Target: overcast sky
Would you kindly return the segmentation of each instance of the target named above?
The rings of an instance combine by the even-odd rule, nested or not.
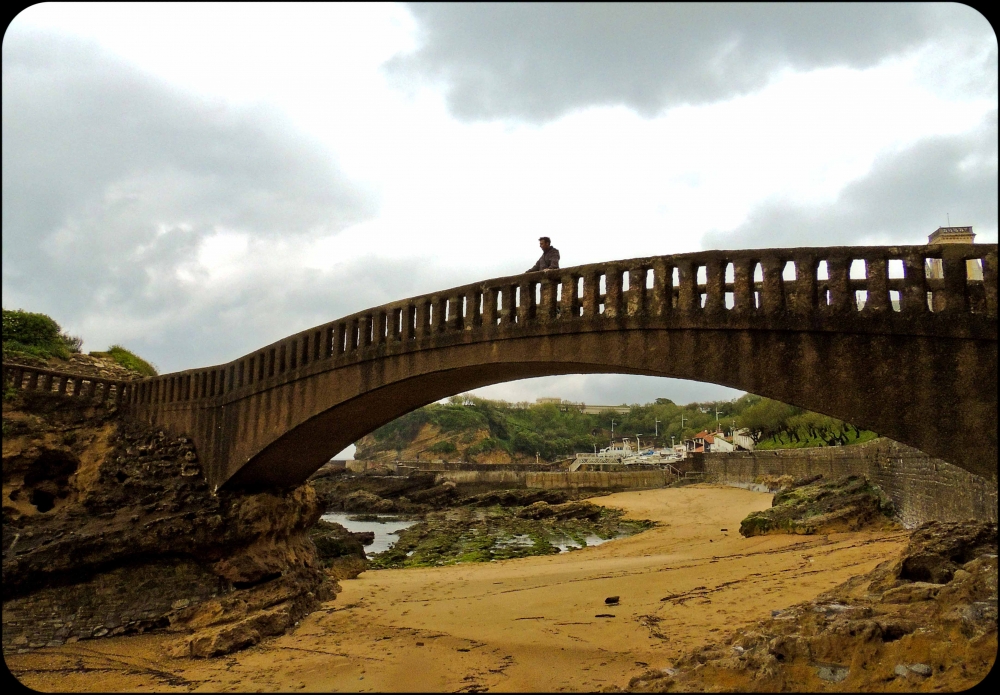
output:
[[[981,242],[997,242],[997,38],[978,11],[956,4],[873,5],[517,4],[100,5],[55,3],[31,6],[12,21],[3,39],[3,305],[50,314],[91,351],[122,343],[168,372],[226,362],[286,335],[384,302],[524,270],[538,257],[537,236],[549,235],[565,265],[705,249],[847,244],[922,243],[938,225],[972,225]],[[551,395],[594,403],[634,403],[665,396],[681,403],[741,395],[721,386],[633,376],[557,376],[493,386],[479,394],[516,401]]]

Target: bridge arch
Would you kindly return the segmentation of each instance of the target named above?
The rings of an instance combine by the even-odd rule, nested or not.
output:
[[[521,378],[574,373],[628,373],[706,381],[736,388],[837,417],[919,448],[980,475],[996,478],[996,245],[717,251],[629,260],[490,280],[375,308],[296,334],[225,365],[162,376],[142,382],[125,397],[136,416],[194,437],[209,480],[220,486],[281,486],[299,483],[338,451],[401,414],[454,393]],[[928,277],[929,260],[940,259],[944,277]],[[901,278],[889,277],[893,260],[904,269]],[[863,277],[852,277],[851,266],[863,263]],[[972,261],[982,270],[979,278],[966,271]]]

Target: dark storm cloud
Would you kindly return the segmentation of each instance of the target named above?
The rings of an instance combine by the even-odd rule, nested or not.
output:
[[[970,89],[981,89],[984,80],[996,84],[996,39],[988,23],[978,12],[962,5],[861,4],[699,4],[677,3],[598,4],[418,3],[408,5],[418,24],[423,43],[415,52],[395,57],[386,66],[390,75],[405,79],[425,79],[445,82],[449,109],[459,118],[470,120],[513,118],[536,122],[549,121],[579,107],[626,104],[647,118],[670,106],[723,100],[764,87],[777,71],[786,67],[798,70],[836,66],[867,67],[933,39],[958,46],[987,46],[988,57],[980,56],[983,79],[972,81]]]
[[[178,284],[176,270],[194,259],[202,239],[220,228],[245,232],[253,238],[302,238],[319,229],[329,233],[373,215],[375,206],[338,173],[324,147],[302,135],[278,113],[263,107],[234,108],[180,91],[103,52],[94,44],[63,36],[9,28],[3,42],[3,284],[6,307],[16,300],[27,308],[78,317],[97,310],[146,317],[162,312],[181,312],[198,288]]]
[[[763,248],[767,247],[853,245],[875,238],[890,239],[897,243],[926,243],[927,235],[946,222],[947,214],[955,225],[971,225],[995,240],[998,221],[997,112],[993,111],[977,128],[962,135],[926,137],[899,153],[883,153],[867,174],[844,187],[834,201],[821,205],[798,205],[772,201],[755,210],[742,225],[729,232],[711,232],[703,238],[704,248]]]

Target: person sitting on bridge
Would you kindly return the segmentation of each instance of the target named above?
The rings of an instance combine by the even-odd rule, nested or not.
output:
[[[530,268],[526,272],[531,272],[539,270],[545,270],[558,269],[559,265],[560,255],[558,250],[552,246],[549,237],[544,236],[539,238],[539,245],[543,252],[538,261]]]

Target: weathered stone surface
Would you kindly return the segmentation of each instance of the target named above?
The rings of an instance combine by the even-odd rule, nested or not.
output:
[[[539,502],[544,502],[551,505],[561,504],[567,501],[566,493],[558,490],[534,489],[507,489],[503,490],[490,491],[462,499],[461,503],[465,505],[485,507],[498,505],[507,507],[526,506]]]
[[[971,519],[997,522],[997,478],[979,476],[901,443],[883,437],[859,445],[747,452],[712,453],[700,455],[709,481],[757,488],[757,484],[774,492],[789,486],[794,478],[805,478],[821,474],[829,481],[850,475],[865,476],[892,500],[898,518],[909,529],[932,520],[955,522]]]
[[[524,518],[533,519],[553,518],[558,520],[567,519],[584,519],[595,520],[601,516],[601,508],[588,502],[578,501],[573,501],[562,504],[551,505],[543,501],[538,501],[517,512],[517,516]]]
[[[292,490],[246,494],[212,491],[200,473],[191,441],[124,420],[112,404],[86,403],[49,394],[29,393],[4,402],[4,421],[19,424],[3,443],[3,649],[159,629],[184,630],[243,619],[276,603],[286,602],[297,617],[337,589],[327,582],[306,531],[324,511],[313,489],[307,485]],[[38,491],[51,490],[51,498],[42,497]]]
[[[339,557],[352,556],[364,559],[365,555],[364,547],[366,538],[364,536],[371,535],[370,544],[374,539],[374,533],[365,534],[353,533],[341,525],[336,523],[320,520],[310,529],[309,534],[316,548],[318,557],[325,562]]]
[[[809,479],[803,486],[788,486],[773,497],[771,509],[750,514],[741,522],[740,531],[741,535],[748,537],[770,533],[787,533],[808,534],[836,531],[853,531],[872,526],[889,524],[894,510],[891,503],[881,490],[874,486],[863,476],[848,476],[837,480],[825,481],[821,477]]]
[[[721,690],[736,692],[821,691],[827,683],[837,683],[839,690],[861,692],[887,689],[886,684],[901,678],[906,682],[887,687],[892,690],[962,691],[975,685],[988,676],[997,654],[997,583],[996,524],[931,523],[916,530],[902,554],[814,599],[782,610],[770,618],[734,632],[718,644],[711,644],[675,660],[667,669],[647,672],[630,680],[629,692],[695,692]],[[966,561],[950,573],[947,583],[940,585],[906,579],[904,569],[912,558],[934,555]]]

